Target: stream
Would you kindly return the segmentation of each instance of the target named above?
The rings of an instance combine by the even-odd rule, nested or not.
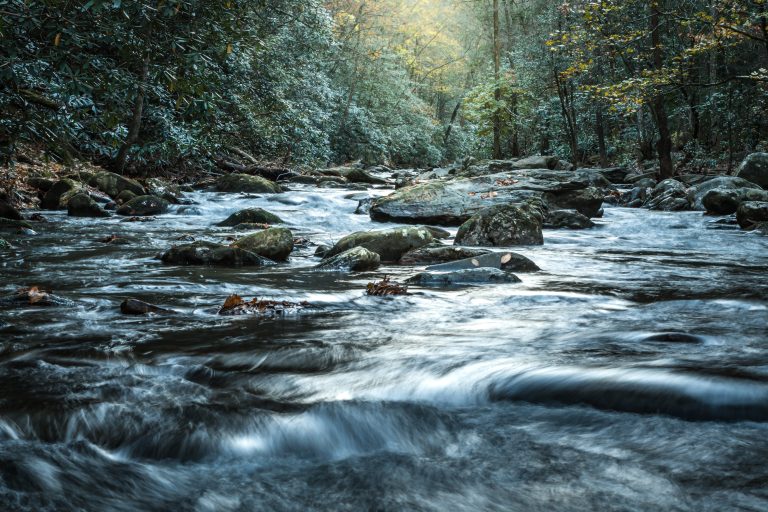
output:
[[[514,248],[540,266],[542,272],[518,275],[523,283],[447,288],[410,288],[409,296],[369,297],[365,285],[386,275],[401,282],[422,268],[389,266],[367,273],[317,271],[313,245],[298,247],[287,264],[261,268],[166,267],[155,257],[186,235],[217,242],[241,233],[213,225],[245,207],[262,207],[285,219],[296,236],[327,245],[354,231],[392,227],[354,213],[358,191],[297,186],[285,194],[260,197],[202,192],[188,193],[195,206],[179,206],[152,222],[69,218],[65,212],[47,212],[37,235],[12,239],[16,249],[0,253],[0,295],[12,294],[19,287],[39,286],[75,302],[73,307],[0,309],[0,510],[27,511],[254,511],[369,510],[373,511],[768,510],[768,238],[721,223],[698,212],[668,213],[607,207],[596,228],[584,231],[546,230],[544,246]],[[226,317],[216,314],[228,294],[309,303],[316,307],[276,318]],[[118,304],[128,296],[176,310],[177,316],[122,316]],[[99,242],[112,233],[134,241],[120,246]]]

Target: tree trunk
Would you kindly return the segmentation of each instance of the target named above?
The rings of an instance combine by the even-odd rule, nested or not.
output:
[[[663,95],[658,90],[654,95],[652,103],[652,108],[658,131],[659,138],[656,145],[659,162],[661,179],[671,178],[674,174],[674,170],[671,155],[672,146],[671,133],[669,127],[668,116],[665,108]],[[661,44],[660,24],[661,20],[661,13],[660,0],[653,0],[651,3],[651,15],[650,19],[653,50],[653,63],[655,70],[660,70],[663,66],[663,58]]]
[[[462,103],[463,102],[459,101],[454,109],[449,123],[444,136],[444,146],[446,145],[450,136],[452,129],[452,127],[456,119]]]
[[[129,125],[127,138],[119,150],[114,163],[115,171],[119,174],[123,174],[126,165],[129,152],[132,146],[137,142],[141,128],[141,123],[143,111],[149,67],[150,57],[148,51],[144,57],[141,72],[137,86],[136,98],[133,109],[132,118]]]
[[[596,134],[598,142],[599,156],[599,163],[602,168],[608,167],[608,160],[606,147],[604,122],[600,105],[596,109],[595,126],[596,124]]]
[[[494,71],[495,84],[494,95],[495,103],[493,117],[493,159],[502,159],[501,140],[501,119],[499,107],[501,99],[500,76],[500,68],[501,48],[499,14],[499,0],[493,0],[493,49]]]

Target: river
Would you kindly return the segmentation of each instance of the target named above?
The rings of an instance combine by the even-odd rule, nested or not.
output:
[[[584,231],[546,230],[544,246],[515,248],[538,264],[542,272],[518,275],[523,283],[451,288],[411,288],[408,296],[368,297],[364,286],[386,275],[401,281],[418,269],[393,266],[362,274],[316,271],[313,246],[298,248],[286,265],[235,269],[165,266],[155,257],[185,235],[220,242],[233,231],[212,226],[240,208],[260,206],[286,219],[295,236],[328,244],[351,232],[392,226],[356,214],[352,191],[297,186],[283,195],[258,197],[197,192],[188,195],[197,203],[145,223],[68,218],[65,212],[43,212],[49,220],[36,235],[12,240],[18,248],[1,253],[0,293],[35,285],[75,301],[75,307],[0,309],[0,510],[46,511],[422,510],[427,511],[692,510],[768,510],[768,239],[695,212],[667,213],[607,207],[596,228]],[[218,307],[229,294],[307,302],[317,307],[273,319],[218,316]],[[121,316],[118,305],[129,296],[179,311],[174,316]],[[113,233],[134,241],[120,247],[98,241]]]

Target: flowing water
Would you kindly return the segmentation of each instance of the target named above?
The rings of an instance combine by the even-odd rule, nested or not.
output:
[[[357,204],[348,191],[304,188],[272,197],[198,193],[189,195],[198,203],[146,223],[70,218],[52,211],[36,236],[15,240],[16,250],[2,252],[0,292],[10,295],[17,287],[38,285],[76,302],[74,307],[0,309],[0,510],[188,510],[192,511],[279,510],[693,510],[768,510],[768,238],[725,225],[698,213],[663,213],[609,207],[595,230],[545,232],[545,246],[518,248],[544,271],[519,275],[523,283],[440,289],[412,288],[409,297],[367,297],[365,284],[386,274],[401,280],[419,269],[388,266],[370,274],[315,272],[314,247],[298,248],[287,265],[236,269],[164,266],[155,257],[183,235],[220,242],[233,232],[211,225],[243,207],[262,206],[289,221],[295,235],[328,244],[352,231],[388,227],[353,213]],[[244,296],[309,302],[318,307],[280,318],[222,317],[216,311],[231,292]],[[178,310],[175,316],[125,317],[117,306],[129,296]],[[110,233],[130,238],[133,245],[115,246],[98,242]]]

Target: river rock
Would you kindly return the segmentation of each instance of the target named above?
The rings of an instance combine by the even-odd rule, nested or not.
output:
[[[11,205],[10,198],[4,193],[0,191],[0,217],[8,219],[20,221],[22,217],[20,213],[16,208]]]
[[[164,199],[153,196],[146,195],[137,197],[120,206],[116,211],[117,215],[128,216],[150,216],[164,213],[168,210],[169,206],[168,202]]]
[[[655,186],[645,204],[646,207],[652,210],[673,211],[690,210],[691,204],[688,198],[687,189],[685,185],[679,181],[671,178],[660,182]]]
[[[379,255],[363,247],[358,246],[323,260],[317,267],[318,269],[335,270],[368,271],[379,269],[381,259]]]
[[[360,215],[369,215],[371,206],[373,202],[373,198],[367,197],[369,198],[364,198],[359,200],[358,205],[354,213]]]
[[[175,246],[164,253],[161,258],[164,263],[174,265],[200,265],[237,267],[244,266],[263,266],[272,265],[273,262],[250,251],[239,248],[209,242],[199,241],[189,244]]]
[[[87,193],[81,192],[72,197],[67,204],[68,215],[74,217],[108,217],[111,215],[106,211],[94,200]]]
[[[63,179],[56,182],[43,197],[41,204],[42,209],[53,210],[66,209],[67,205],[67,200],[77,194],[82,188],[81,184],[71,179]]]
[[[236,241],[233,245],[270,259],[274,261],[286,261],[293,250],[294,246],[294,239],[291,230],[284,228],[270,228],[259,232],[248,235]]]
[[[399,261],[399,265],[429,265],[456,261],[474,257],[489,253],[488,249],[451,246],[437,242],[409,251],[402,256]]]
[[[768,202],[762,201],[748,201],[739,205],[736,214],[738,224],[743,228],[751,228],[760,223],[768,222]]]
[[[516,283],[521,281],[518,277],[511,273],[497,269],[496,268],[479,268],[459,270],[447,272],[426,272],[418,274],[406,280],[406,284],[412,285],[429,286],[443,286],[500,283]]]
[[[366,171],[361,169],[354,168],[343,174],[348,182],[353,183],[376,184],[381,185],[385,185],[387,184],[386,180],[376,177],[372,175]]]
[[[124,204],[134,199],[139,196],[130,190],[127,189],[120,192],[115,198],[115,202],[118,204]]]
[[[512,252],[492,252],[452,262],[444,263],[427,267],[427,271],[449,271],[479,268],[494,268],[502,270],[518,272],[535,272],[541,270],[538,266],[528,258],[520,254]]]
[[[28,222],[24,220],[16,220],[0,217],[0,230],[33,230],[32,225]]]
[[[719,176],[707,180],[688,189],[688,198],[695,210],[705,210],[703,199],[708,192],[715,189],[730,190],[745,188],[760,190],[761,188],[755,184],[738,177],[732,176]]]
[[[537,245],[543,244],[542,226],[543,222],[543,214],[541,201],[531,200],[523,203],[493,206],[480,211],[459,227],[455,240],[455,245],[488,246]]]
[[[89,181],[88,184],[98,189],[113,198],[117,198],[120,193],[127,190],[138,196],[146,195],[145,189],[136,181],[114,173],[105,171],[101,171],[96,173]]]
[[[742,202],[753,201],[768,201],[768,191],[755,188],[722,189],[717,188],[707,192],[702,199],[702,203],[707,212],[718,215],[729,215],[735,213]]]
[[[589,217],[597,216],[603,201],[603,192],[590,184],[591,177],[587,173],[540,170],[528,170],[422,183],[396,190],[393,194],[374,200],[370,210],[370,217],[376,221],[389,221],[443,225],[460,225],[480,210],[492,206],[520,202],[532,197],[543,197],[553,209],[574,209]]]
[[[758,185],[764,189],[768,189],[768,153],[751,153],[742,163],[737,171],[736,176]]]
[[[237,212],[231,215],[225,220],[216,225],[226,227],[233,227],[242,224],[282,224],[283,220],[279,217],[261,208],[249,208]]]
[[[254,176],[243,174],[230,174],[219,177],[216,182],[215,187],[217,191],[222,192],[253,193],[279,193],[283,191],[279,184],[273,182],[259,176]]]
[[[548,228],[586,229],[595,227],[595,223],[590,220],[589,218],[574,210],[556,210],[554,211],[550,211],[546,214],[543,227]]]
[[[380,255],[382,262],[397,262],[406,252],[426,245],[436,240],[427,228],[421,227],[404,227],[381,230],[358,232],[348,235],[340,240],[324,255],[325,259],[334,256],[354,247],[360,246]]]
[[[121,303],[120,308],[122,314],[131,315],[163,314],[167,315],[176,313],[175,311],[163,308],[135,299],[126,299]]]

